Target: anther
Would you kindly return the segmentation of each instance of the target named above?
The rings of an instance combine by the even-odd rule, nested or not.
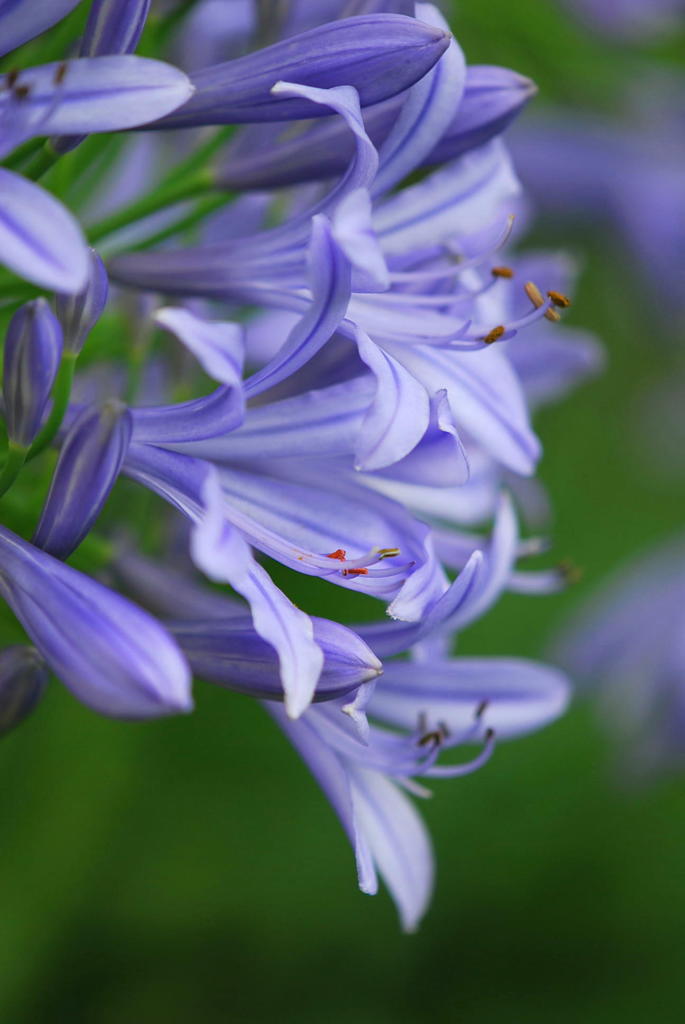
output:
[[[68,63],[64,61],[58,64],[55,71],[53,80],[53,84],[57,86],[63,83],[68,69]]]
[[[488,728],[485,733],[485,742],[489,742],[493,740],[495,736],[495,730],[492,728]]]
[[[29,85],[18,85],[13,88],[13,94],[16,99],[21,100],[26,99],[29,95],[31,91]]]
[[[5,82],[8,89],[13,89],[19,77],[20,69],[15,68],[8,71],[5,76]]]
[[[545,300],[542,295],[538,287],[532,282],[527,282],[524,286],[525,293],[533,304],[538,309],[545,304]],[[545,311],[544,317],[553,322],[558,322],[560,318],[559,314],[554,310],[550,308]]]
[[[369,570],[364,567],[360,567],[356,568],[346,568],[341,570],[343,576],[363,576],[368,575]]]
[[[345,561],[347,557],[345,549],[339,548],[333,552],[325,555],[325,557],[342,561]]]
[[[554,305],[560,308],[568,308],[571,304],[571,300],[565,295],[555,290],[550,290],[546,293],[552,301]]]
[[[497,341],[505,332],[505,327],[501,325],[498,325],[482,338],[485,344],[491,344]]]
[[[488,707],[490,702],[488,699],[485,699],[480,702],[476,708],[474,717],[476,721],[479,721]]]
[[[558,564],[557,568],[566,583],[570,585],[576,585],[582,578],[583,574],[583,570],[577,566],[569,559],[564,559]]]
[[[495,266],[491,268],[491,273],[493,277],[509,279],[513,278],[514,274],[514,270],[509,267],[505,266]]]
[[[380,557],[382,559],[399,556],[401,552],[399,548],[380,548],[377,553]]]

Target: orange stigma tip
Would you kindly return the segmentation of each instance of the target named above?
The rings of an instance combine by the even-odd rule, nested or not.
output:
[[[546,293],[552,301],[554,305],[560,308],[568,308],[571,304],[570,299],[565,295],[555,290],[551,290]]]
[[[342,561],[346,560],[346,551],[340,547],[333,552],[325,555],[325,557]]]
[[[491,273],[493,277],[500,278],[511,279],[514,275],[514,271],[510,267],[504,266],[495,266],[491,268]]]
[[[494,328],[486,335],[482,339],[485,344],[491,344],[495,342],[500,339],[505,332],[505,326],[499,325]]]
[[[342,569],[342,576],[361,576],[368,575],[368,568],[350,568],[348,569]]]

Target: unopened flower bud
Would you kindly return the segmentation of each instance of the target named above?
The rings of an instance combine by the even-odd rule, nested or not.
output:
[[[36,545],[56,557],[64,559],[77,547],[89,531],[100,512],[117,478],[131,439],[132,421],[127,407],[117,400],[110,400],[100,408],[93,406],[85,408],[76,419],[65,437],[49,491],[33,541]]]
[[[91,248],[89,277],[85,289],[75,294],[57,294],[56,299],[56,311],[64,332],[64,345],[65,351],[80,353],[87,336],[100,317],[106,305],[108,292],[108,278],[102,261],[97,253]]]
[[[59,365],[62,349],[62,330],[59,322],[43,297],[21,306],[11,319],[6,335],[3,380],[5,414],[9,441],[18,447],[28,448],[39,431]]]
[[[47,666],[35,648],[24,646],[12,646],[0,651],[0,736],[8,733],[23,721],[36,707],[42,696],[48,680]]]

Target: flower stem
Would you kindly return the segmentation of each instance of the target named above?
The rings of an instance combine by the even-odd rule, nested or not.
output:
[[[49,416],[33,443],[26,458],[30,460],[38,455],[51,443],[58,431],[69,403],[77,357],[77,353],[67,351],[63,355],[53,391],[53,404]]]
[[[56,162],[60,158],[60,154],[54,150],[47,140],[42,147],[31,156],[26,165],[22,170],[24,176],[35,181],[39,180]]]
[[[6,460],[0,475],[0,498],[9,489],[16,479],[26,460],[28,453],[28,449],[10,442],[8,448]]]

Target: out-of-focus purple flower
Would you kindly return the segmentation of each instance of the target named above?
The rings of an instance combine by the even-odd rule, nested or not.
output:
[[[100,584],[41,551],[4,528],[0,528],[0,592],[51,669],[79,700],[104,715],[134,719],[152,717],[191,710],[189,669],[175,642],[164,628],[144,611]]]
[[[405,90],[424,75],[438,60],[449,44],[449,34],[412,18],[382,14],[341,20],[326,24],[237,59],[192,73],[190,79],[196,91],[183,108],[157,122],[154,127],[170,128],[255,121],[274,121],[323,116],[330,111],[303,98],[274,95],[272,89],[276,82],[283,80],[324,88],[344,85],[357,87],[362,105],[374,104]]]
[[[10,732],[34,711],[44,692],[48,679],[47,666],[36,649],[26,646],[13,646],[0,650],[0,736]]]
[[[57,558],[65,559],[73,552],[90,530],[101,511],[118,476],[130,442],[132,431],[132,419],[127,407],[117,400],[111,400],[100,407],[87,407],[77,417],[64,438],[49,490],[33,540],[34,544]]]
[[[565,7],[595,29],[604,34],[624,39],[640,40],[647,36],[660,36],[682,28],[685,17],[685,3],[681,0],[563,0]]]
[[[19,308],[10,321],[5,340],[3,376],[3,395],[5,419],[9,442],[21,448],[29,448],[39,431],[59,366],[62,350],[62,332],[59,322],[44,299],[39,298]]]
[[[556,645],[555,656],[583,686],[586,695],[599,694],[602,721],[621,743],[621,761],[633,775],[683,767],[685,756],[685,543],[677,537],[618,570],[570,619]]]

